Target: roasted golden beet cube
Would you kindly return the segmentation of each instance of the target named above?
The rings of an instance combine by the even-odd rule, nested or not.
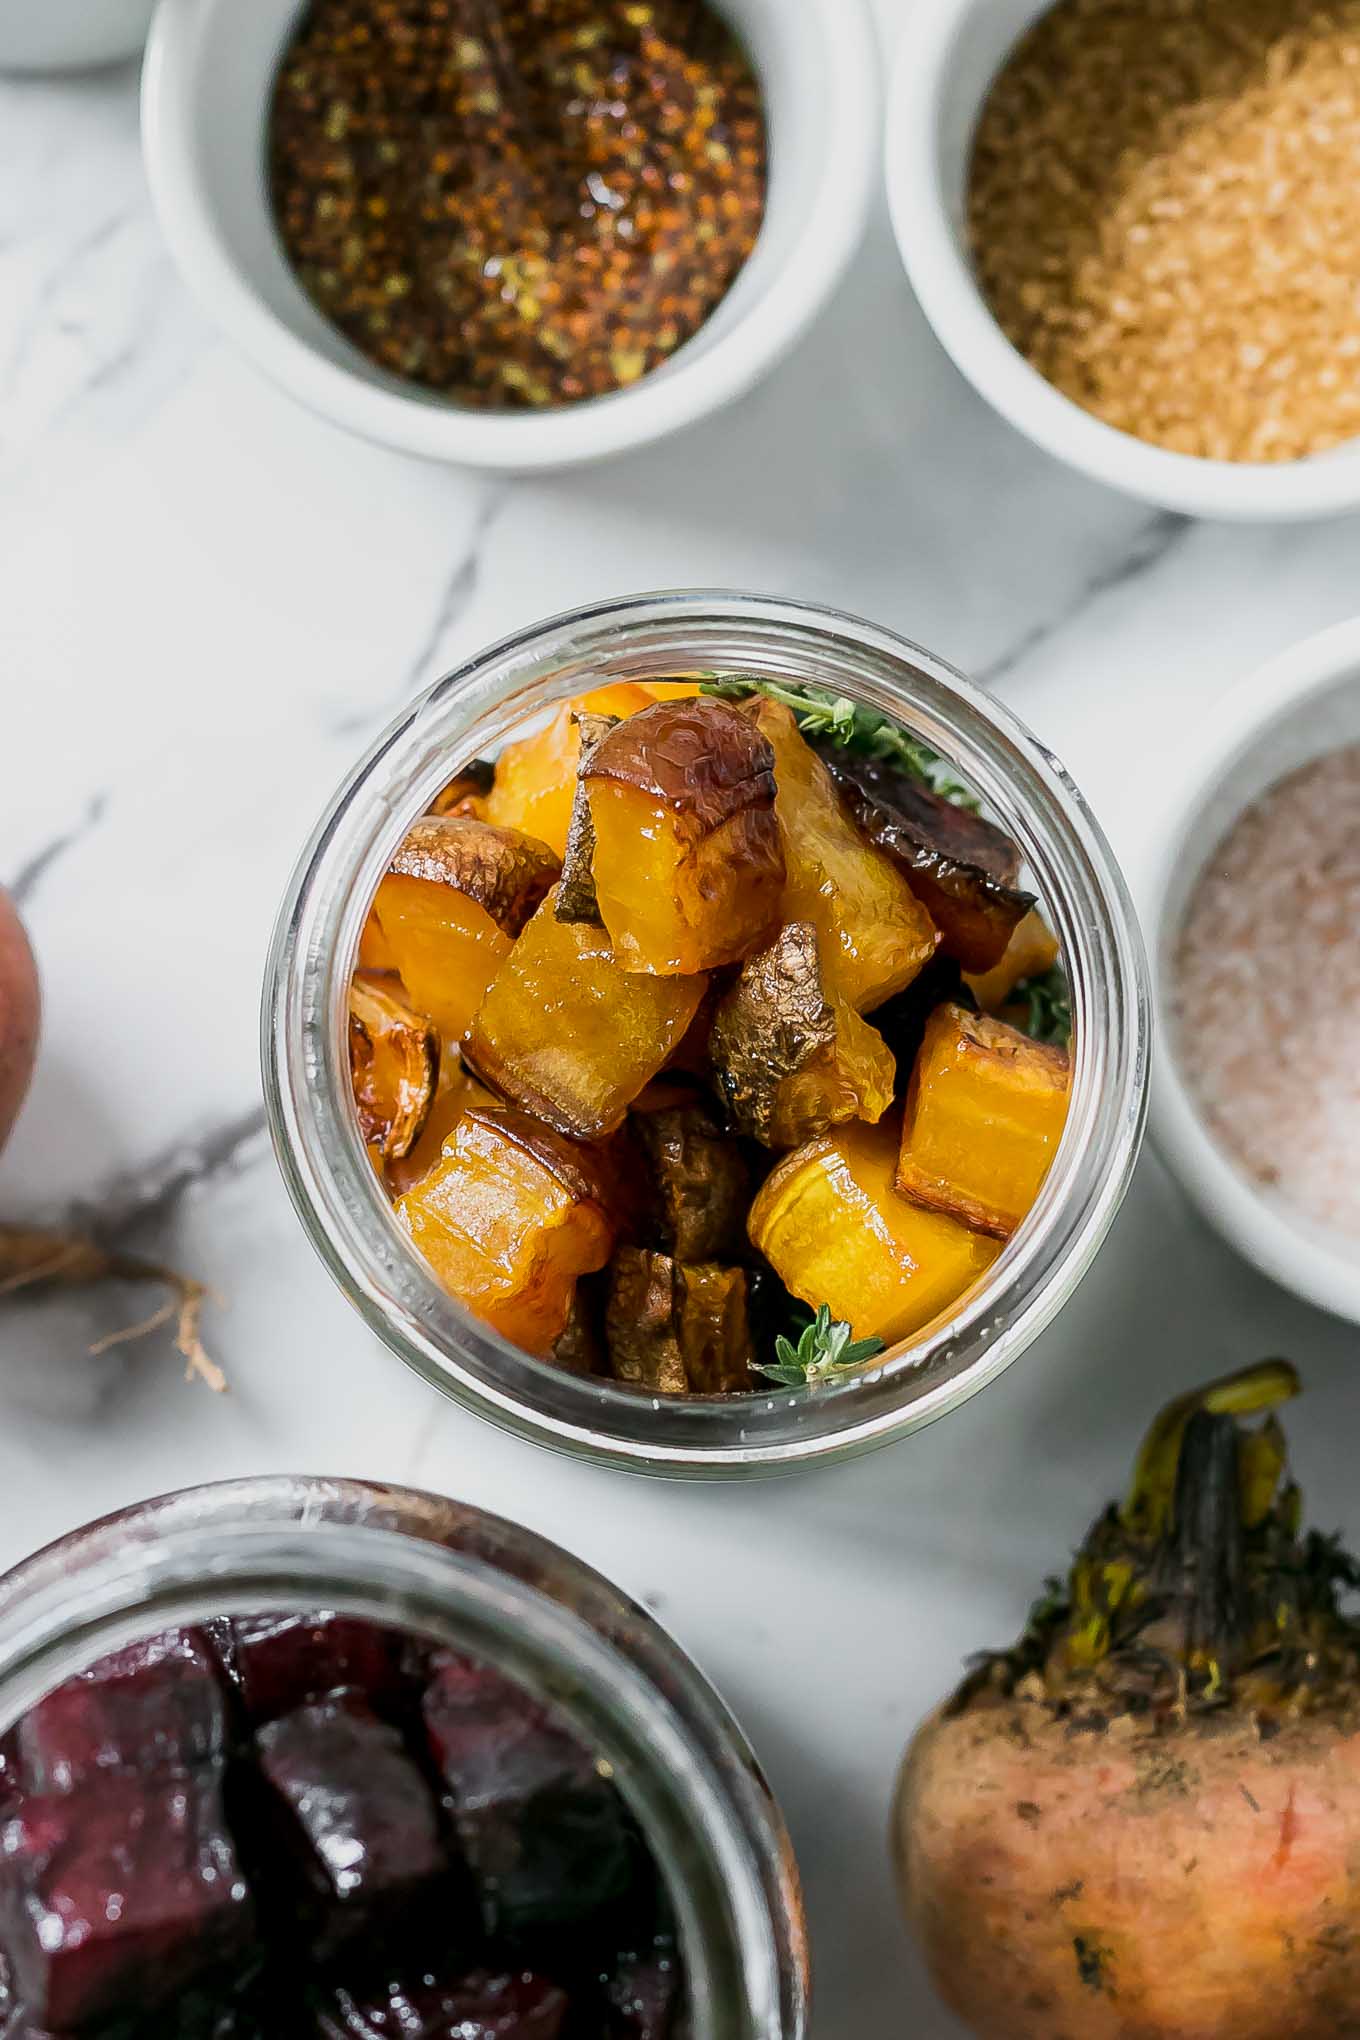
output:
[[[397,968],[396,959],[383,933],[375,913],[370,909],[361,932],[356,968],[362,970],[395,975]]]
[[[1020,855],[1011,840],[992,822],[942,795],[894,764],[841,750],[826,755],[830,772],[861,832],[896,865],[935,922],[943,950],[972,972],[986,971],[999,962],[1015,930],[1035,901],[1016,886]]]
[[[947,1004],[932,1014],[908,1089],[896,1183],[902,1194],[926,1209],[948,1214],[1004,1240],[1017,1228],[1032,1206],[1060,1141],[1068,1108],[1070,1065],[1065,1050],[1037,1042],[1001,1021]]]
[[[785,858],[774,810],[773,754],[748,717],[719,699],[659,701],[605,733],[582,768],[595,836],[593,868],[599,911],[621,965],[628,971],[666,976],[693,974],[740,960],[765,941],[778,924]]]
[[[434,1170],[395,1204],[398,1219],[447,1290],[475,1315],[530,1353],[546,1356],[567,1325],[577,1277],[605,1264],[616,1231],[608,1208],[608,1193],[590,1154],[521,1113],[471,1107],[459,1120]]]
[[[625,718],[651,705],[653,697],[647,688],[630,682],[616,682],[559,705],[543,728],[506,746],[497,762],[494,784],[483,800],[484,818],[500,826],[521,830],[546,843],[560,858],[565,853],[580,753],[580,735],[577,718],[583,711]]]
[[[604,930],[557,920],[551,893],[524,930],[483,1001],[468,1036],[468,1055],[478,1074],[497,1091],[572,1138],[598,1139],[618,1128],[630,1103],[664,1064],[683,1037],[705,992],[705,978],[653,978],[621,970]]]
[[[991,969],[982,973],[965,973],[965,981],[984,1012],[996,1013],[1004,1007],[1015,987],[1021,980],[1046,974],[1058,962],[1059,944],[1038,909],[1033,907],[1017,925],[999,962]]]
[[[360,971],[351,980],[349,999],[349,1055],[352,1084],[361,1132],[376,1162],[396,1161],[410,1153],[425,1126],[435,1094],[440,1062],[439,1039],[431,1023],[409,1005],[395,979]]]
[[[605,1328],[614,1378],[665,1394],[715,1394],[747,1391],[752,1385],[750,1369],[754,1353],[748,1313],[747,1281],[743,1270],[712,1263],[685,1265],[663,1254],[621,1246],[612,1260]]]
[[[413,1004],[432,1019],[446,1040],[461,1040],[486,989],[517,936],[557,878],[560,861],[543,843],[516,831],[496,827],[474,816],[424,816],[409,830],[378,889],[373,909]]]
[[[753,1205],[748,1224],[749,1235],[791,1292],[815,1307],[826,1302],[834,1318],[850,1323],[856,1338],[879,1337],[888,1345],[920,1331],[942,1315],[978,1280],[1000,1251],[997,1242],[947,1217],[920,1207],[898,1194],[894,1181],[897,1157],[896,1128],[852,1123],[788,1155],[766,1180]]]
[[[895,864],[863,836],[845,809],[826,766],[805,741],[789,708],[763,697],[746,709],[775,752],[776,810],[783,837],[787,871],[780,921],[810,921],[816,930],[828,971],[844,998],[857,1012],[866,1013],[905,987],[934,954],[938,937],[929,915]]]
[[[846,1001],[823,970],[817,935],[810,921],[786,925],[770,947],[749,960],[716,1009],[709,1045],[714,1073],[737,1128],[772,1147],[795,1147],[851,1117],[877,1122],[894,1101],[895,1059],[883,1040]]]
[[[464,1112],[470,1106],[496,1106],[499,1102],[494,1094],[464,1066],[457,1048],[445,1048],[441,1056],[438,1080],[430,1110],[417,1140],[404,1157],[386,1162],[384,1173],[386,1182],[395,1195],[403,1193],[421,1180],[439,1162],[444,1144]]]

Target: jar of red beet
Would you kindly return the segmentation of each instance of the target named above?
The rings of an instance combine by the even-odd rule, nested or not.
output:
[[[788,1838],[749,1748],[712,1688],[644,1611],[563,1550],[506,1521],[432,1495],[352,1481],[268,1477],[195,1489],[133,1507],[63,1538],[0,1579],[0,2031],[13,2040],[433,2040],[802,2040],[809,1978],[799,1887]]]
[[[1143,1129],[1149,1040],[1147,971],[1131,901],[1105,839],[1064,768],[1000,703],[932,656],[869,623],[806,605],[741,596],[670,594],[605,603],[507,638],[438,683],[373,744],[322,818],[289,886],[267,968],[263,1015],[264,1080],[272,1132],[287,1185],[316,1248],[371,1327],[424,1378],[495,1422],[541,1442],[636,1471],[732,1477],[834,1459],[895,1438],[946,1412],[996,1377],[1047,1325],[1091,1263],[1127,1188]],[[449,830],[517,835],[533,918],[487,940],[512,954],[463,1033],[464,1010],[441,1027],[446,1059],[490,1084],[470,1110],[469,1169],[519,1139],[518,1165],[584,1211],[592,1195],[572,1172],[603,1151],[570,1115],[548,1126],[505,1112],[506,1068],[477,1045],[503,981],[519,976],[500,1016],[518,1033],[508,1097],[528,1067],[556,1056],[567,1024],[555,976],[520,958],[539,941],[560,947],[572,855],[565,814],[604,748],[553,774],[553,740],[535,754],[523,834],[496,828],[525,779],[526,746],[592,701],[606,707],[621,778],[637,777],[643,726],[671,717],[669,759],[686,752],[719,807],[768,782],[782,847],[771,848],[767,814],[740,814],[693,889],[727,901],[734,919],[782,916],[780,968],[802,969],[813,937],[826,888],[794,870],[801,832],[780,801],[822,802],[812,824],[850,833],[892,912],[864,908],[862,930],[888,975],[848,1003],[847,1027],[879,1068],[886,994],[932,955],[955,972],[947,1010],[964,1033],[1028,1059],[1060,1108],[1038,1182],[1011,1213],[984,1210],[1000,1176],[983,1163],[950,1217],[919,1209],[937,1194],[921,1168],[905,1201],[893,1172],[911,1093],[901,1052],[857,1123],[779,1157],[801,1134],[746,1141],[759,1191],[724,1259],[740,1267],[689,1267],[676,1240],[648,1237],[620,1252],[587,1237],[577,1265],[600,1273],[624,1335],[668,1333],[679,1312],[718,1320],[744,1284],[747,1320],[772,1271],[811,1318],[832,1285],[839,1291],[816,1373],[762,1365],[791,1343],[772,1336],[717,1377],[611,1351],[604,1360],[508,1337],[437,1272],[365,1145],[354,1053],[382,1050],[383,999],[353,1006],[379,886],[421,884]],[[665,1011],[676,1041],[661,1076],[684,1075],[694,1027],[708,1026],[704,1056],[749,975],[750,949],[722,950],[704,993],[673,1003],[690,965],[595,947],[581,935],[572,1052],[594,1032],[594,1075],[619,1103],[596,997],[601,972],[634,973],[627,996]],[[1006,957],[1035,922],[1046,964],[1061,959],[1064,1047],[1038,1054],[984,1004],[979,1027],[958,1000],[987,999],[987,964],[949,947],[940,916],[970,906],[1001,902],[1012,912]],[[938,786],[914,781],[905,799],[944,814],[938,839],[922,844],[914,818],[883,802],[873,748],[848,792],[787,706],[815,704],[833,738],[851,723],[947,775]],[[444,954],[449,1005],[462,1008],[482,951],[456,930]],[[901,972],[887,932],[919,910],[926,877],[933,886],[920,949]],[[448,1193],[443,1245],[461,1253],[478,1197]],[[939,1251],[920,1288],[929,1299],[904,1336],[895,1291]],[[736,731],[731,757],[702,752],[702,717]],[[784,874],[753,860],[749,883],[736,865],[758,837]],[[872,1283],[880,1315],[866,1327],[850,1322]],[[802,1249],[819,1265],[800,1285],[787,1260]],[[746,1033],[748,1065],[779,1046]],[[835,1365],[850,1335],[865,1364]],[[789,1219],[784,1266],[769,1236]],[[607,922],[611,907],[602,883],[594,906]],[[894,1235],[874,1262],[874,1232]],[[596,1122],[612,1140],[618,1114]]]

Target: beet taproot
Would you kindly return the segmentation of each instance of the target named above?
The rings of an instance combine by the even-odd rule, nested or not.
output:
[[[1013,1650],[989,1655],[916,1736],[902,1772],[893,1827],[904,1904],[942,1996],[981,2040],[1340,2040],[1360,2027],[1360,1629],[1342,1612],[1341,1595],[1360,1575],[1334,1539],[1302,1531],[1278,1421],[1250,1430],[1240,1421],[1297,1391],[1293,1369],[1271,1361],[1178,1401],[1153,1424],[1128,1499],[1099,1516],[1064,1583],[1052,1583]]]

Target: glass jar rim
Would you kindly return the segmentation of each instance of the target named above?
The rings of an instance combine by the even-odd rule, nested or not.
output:
[[[300,858],[282,904],[267,964],[262,1007],[262,1061],[270,1127],[281,1170],[309,1236],[339,1284],[378,1335],[430,1383],[502,1426],[543,1443],[637,1471],[719,1478],[782,1471],[863,1451],[945,1414],[996,1378],[1046,1327],[1087,1269],[1119,1208],[1139,1152],[1146,1110],[1151,1019],[1146,959],[1131,900],[1107,840],[1065,768],[1011,711],[946,663],[884,628],[818,605],[730,592],[680,591],[601,601],[504,638],[435,683],[377,738],[332,801]],[[460,767],[550,704],[611,680],[660,678],[722,669],[827,688],[898,718],[951,763],[1018,844],[1061,943],[1075,1017],[1072,1094],[1064,1137],[1031,1215],[954,1316],[842,1382],[723,1398],[663,1398],[557,1368],[523,1353],[457,1305],[402,1234],[360,1139],[348,1082],[344,998],[369,900],[405,829]]]
[[[308,1606],[383,1623],[487,1660],[552,1706],[610,1769],[662,1865],[677,1917],[696,2032],[704,2040],[801,2040],[806,2007],[800,1945],[782,1950],[776,1890],[795,1880],[791,1852],[772,1801],[754,1809],[755,1788],[728,1752],[755,1764],[740,1730],[714,1689],[654,1618],[573,1554],[506,1519],[423,1492],[305,1476],[267,1476],[185,1489],[85,1525],[0,1576],[0,1734],[48,1692],[101,1656],[160,1631],[227,1615],[295,1612]]]

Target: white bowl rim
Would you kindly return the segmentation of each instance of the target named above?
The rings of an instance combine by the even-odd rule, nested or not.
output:
[[[827,168],[797,241],[763,293],[713,346],[623,390],[557,411],[506,414],[475,412],[376,384],[318,353],[260,300],[249,280],[221,245],[205,200],[183,84],[201,21],[216,5],[235,6],[240,0],[161,0],[147,47],[140,90],[143,153],[152,199],[164,235],[186,279],[218,324],[257,366],[303,404],[368,439],[424,457],[514,473],[590,463],[666,437],[747,392],[790,349],[829,299],[857,251],[867,221],[876,175],[876,120],[880,101],[878,44],[868,0],[795,0],[825,24],[828,62],[821,75],[827,118]]]
[[[958,29],[980,0],[923,0],[908,9],[888,88],[885,157],[889,207],[898,248],[918,301],[941,344],[975,389],[1019,431],[1066,465],[1146,501],[1190,515],[1231,520],[1301,519],[1338,513],[1360,505],[1360,440],[1312,458],[1279,464],[1216,460],[1152,446],[1097,419],[1051,386],[1008,340],[985,303],[950,222],[938,165],[938,126]]]
[[[1149,1127],[1152,1143],[1206,1219],[1246,1256],[1282,1286],[1338,1315],[1360,1322],[1360,1247],[1334,1250],[1282,1216],[1281,1206],[1249,1181],[1211,1137],[1178,1067],[1163,978],[1166,901],[1190,826],[1212,791],[1222,786],[1265,729],[1353,673],[1360,688],[1360,617],[1323,630],[1273,656],[1230,688],[1191,737],[1191,747],[1163,815],[1157,853],[1145,883],[1135,885],[1147,940],[1158,1042],[1150,1089]]]

